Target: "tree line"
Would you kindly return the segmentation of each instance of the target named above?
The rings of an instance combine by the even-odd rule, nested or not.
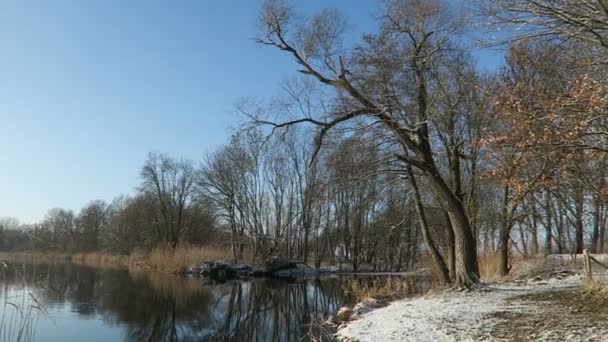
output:
[[[603,253],[606,239],[606,205],[605,175],[608,102],[607,83],[608,5],[602,0],[566,1],[497,0],[479,1],[463,9],[447,1],[389,0],[378,6],[377,29],[356,40],[346,38],[346,21],[336,9],[325,9],[307,19],[286,1],[267,0],[260,9],[257,42],[291,57],[296,74],[282,83],[281,93],[269,100],[243,100],[236,108],[247,119],[226,145],[209,154],[199,165],[152,153],[141,170],[141,185],[133,197],[122,197],[109,204],[94,201],[77,215],[65,210],[52,210],[44,221],[13,235],[31,248],[72,250],[100,248],[122,253],[163,244],[175,247],[182,243],[227,245],[236,261],[247,253],[258,258],[277,253],[306,262],[346,263],[356,271],[362,264],[373,264],[377,269],[394,270],[413,266],[422,255],[428,256],[441,283],[473,287],[479,280],[478,254],[499,254],[501,275],[509,272],[511,254],[574,253],[586,248]],[[479,43],[505,49],[505,65],[496,71],[481,71],[473,54]],[[487,38],[477,43],[473,30],[500,30],[498,39]]]

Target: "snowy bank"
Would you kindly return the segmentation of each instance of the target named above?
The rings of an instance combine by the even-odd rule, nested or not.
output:
[[[580,287],[583,282],[580,275],[572,275],[542,280],[535,280],[490,284],[481,290],[468,292],[444,291],[412,299],[397,301],[385,307],[377,309],[363,315],[357,320],[350,322],[340,328],[337,335],[339,340],[346,341],[469,341],[488,340],[493,341],[510,340],[507,336],[500,334],[497,326],[501,321],[501,317],[513,317],[518,315],[539,318],[549,306],[531,301],[510,300],[523,295],[564,290],[574,290]],[[561,340],[580,340],[601,341],[602,336],[608,336],[608,327],[604,326],[587,332],[578,332],[574,335],[559,335]],[[534,338],[549,340],[555,338],[556,331],[540,331]]]

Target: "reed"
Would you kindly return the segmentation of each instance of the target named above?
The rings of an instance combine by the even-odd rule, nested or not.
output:
[[[29,264],[52,263],[65,262],[71,260],[71,254],[52,252],[0,252],[0,260],[9,263],[25,263]]]
[[[128,255],[122,255],[103,252],[77,253],[73,254],[32,252],[0,253],[0,259],[15,263],[26,263],[31,264],[48,263],[71,262],[92,267],[111,268],[148,269],[166,273],[179,273],[189,266],[212,260],[232,260],[232,251],[226,247],[181,245],[176,248],[162,246],[151,249],[137,249]]]
[[[30,293],[24,276],[21,282],[18,286],[9,286],[2,280],[2,289],[0,289],[0,304],[1,308],[0,313],[0,341],[13,342],[25,342],[34,340],[37,323],[41,315],[45,315],[47,311],[44,307],[31,292]],[[0,279],[4,279],[10,267],[8,263],[4,261],[0,261]]]
[[[150,268],[161,272],[170,273],[177,273],[182,271],[189,266],[212,260],[230,260],[232,257],[231,249],[214,247],[211,246],[205,247],[185,246],[181,246],[177,248],[165,247],[155,248],[149,251],[136,251],[130,255],[130,267],[145,268]]]
[[[413,283],[404,279],[398,278],[389,277],[385,278],[378,278],[368,282],[360,280],[354,280],[347,282],[343,286],[344,292],[356,302],[360,302],[369,297],[383,301],[391,301],[405,297],[415,292],[415,289]]]
[[[533,255],[525,256],[517,255],[511,257],[510,262],[511,268],[509,274],[505,279],[517,279],[535,276],[536,275],[547,271],[546,267],[544,264],[544,259],[542,255]],[[500,277],[498,273],[499,265],[499,256],[496,254],[487,254],[479,257],[478,262],[481,278],[486,281],[501,280],[506,277]]]

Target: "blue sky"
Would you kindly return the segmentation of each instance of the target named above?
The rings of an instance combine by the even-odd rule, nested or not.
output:
[[[49,208],[62,207],[77,210],[92,199],[110,200],[117,195],[132,192],[137,185],[139,170],[149,151],[166,152],[173,156],[199,160],[208,152],[225,142],[239,119],[234,110],[235,102],[244,97],[268,97],[277,93],[280,80],[294,74],[293,65],[288,57],[276,51],[256,45],[251,39],[255,34],[257,14],[261,1],[239,0],[228,1],[78,0],[5,1],[0,8],[0,144],[0,216],[14,216],[26,222],[40,221]],[[372,15],[377,1],[309,0],[297,3],[303,11],[310,13],[323,6],[340,8],[345,13],[352,33],[373,28]],[[481,64],[491,68],[500,61],[500,57],[482,53],[479,57]]]

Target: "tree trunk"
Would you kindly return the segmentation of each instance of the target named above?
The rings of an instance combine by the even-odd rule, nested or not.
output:
[[[583,208],[584,210],[584,196],[581,190],[577,195],[576,202],[576,238],[575,236],[576,242],[576,254],[581,254],[584,248],[583,236],[584,226],[583,217],[584,213]]]
[[[546,222],[545,226],[546,230],[545,251],[545,255],[548,255],[552,253],[552,212],[553,208],[552,208],[550,192],[547,191],[545,199],[546,201],[545,207],[546,213]]]
[[[428,179],[436,194],[443,203],[443,207],[448,211],[450,222],[454,232],[455,250],[455,270],[454,285],[458,287],[471,287],[476,286],[479,282],[479,270],[478,266],[476,245],[472,230],[464,205],[448,186],[438,172],[436,171],[430,173]]]
[[[606,227],[606,214],[604,206],[602,204],[602,210],[600,218],[599,242],[598,253],[602,254],[603,252],[604,254],[605,233]]]
[[[600,217],[601,207],[601,203],[598,196],[595,200],[594,211],[593,231],[592,235],[591,248],[591,252],[593,253],[597,253],[598,247],[599,237]]]
[[[526,236],[525,231],[522,224],[519,224],[518,227],[519,227],[520,239],[521,240],[523,253],[522,253],[526,258],[528,255],[528,245]]]
[[[532,215],[531,219],[532,223],[531,229],[532,239],[532,245],[533,253],[534,255],[538,255],[540,250],[539,246],[538,235],[538,231],[536,203],[536,199],[534,195],[533,194],[532,203],[531,201],[532,211]]]
[[[454,231],[449,218],[449,213],[444,209],[443,211],[446,224],[447,236],[447,244],[448,242],[447,251],[447,257],[450,279],[454,280],[455,274],[455,244]]]
[[[509,201],[509,189],[508,185],[505,185],[504,189],[502,206],[501,213],[501,227],[499,239],[499,263],[497,272],[501,276],[506,276],[509,272],[509,245],[510,239],[511,223],[509,217],[509,207],[508,209]]]
[[[558,212],[556,212],[556,217],[555,215],[557,229],[558,247],[558,253],[563,255],[564,251],[565,242],[564,233],[564,218],[566,214],[563,209],[561,202],[558,201]]]
[[[423,239],[427,247],[435,268],[439,282],[443,285],[450,284],[450,274],[444,260],[430,235],[428,224],[423,208],[421,198],[416,180],[410,165],[406,165],[407,173],[414,196],[414,201],[417,215],[422,233]]]

